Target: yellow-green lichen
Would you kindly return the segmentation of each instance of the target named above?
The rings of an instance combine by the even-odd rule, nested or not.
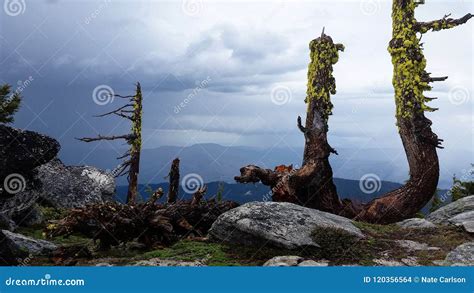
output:
[[[395,90],[396,108],[396,116],[402,118],[410,118],[418,111],[430,111],[434,110],[425,104],[430,100],[424,96],[423,92],[432,89],[423,77],[427,76],[426,67],[426,60],[423,54],[423,48],[416,30],[414,28],[416,24],[414,13],[416,5],[413,0],[407,0],[404,5],[398,1],[394,1],[392,17],[393,23],[393,37],[388,49],[392,57],[392,62],[394,67],[393,84]]]
[[[339,56],[338,51],[343,51],[344,49],[343,45],[339,44],[334,44],[331,38],[323,33],[322,36],[310,42],[310,56],[311,60],[308,69],[308,73],[307,96],[305,101],[308,105],[308,111],[310,111],[312,102],[318,102],[318,108],[322,113],[324,121],[327,123],[328,116],[332,114],[332,110],[333,106],[330,99],[330,94],[334,95],[336,92],[336,87],[335,80],[333,76],[333,64],[337,63]]]

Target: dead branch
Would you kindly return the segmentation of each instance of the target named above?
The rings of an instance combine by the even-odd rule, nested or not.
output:
[[[415,31],[422,33],[426,33],[430,30],[434,31],[438,31],[455,27],[464,24],[471,19],[474,15],[470,13],[469,13],[464,16],[458,19],[449,18],[450,14],[446,15],[441,19],[427,22],[416,22],[414,26]]]
[[[75,138],[78,140],[85,142],[90,142],[104,140],[113,140],[124,139],[128,141],[128,140],[132,140],[134,139],[134,135],[132,134],[125,134],[127,135],[111,136],[106,136],[98,135],[98,137],[92,138],[86,138],[88,137],[82,138]]]

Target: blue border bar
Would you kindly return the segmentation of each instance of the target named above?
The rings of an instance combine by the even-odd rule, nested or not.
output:
[[[84,292],[246,292],[288,292],[292,293],[301,292],[404,292],[428,292],[432,293],[441,292],[459,292],[474,293],[474,267],[287,267],[0,267],[0,292],[57,292],[61,291]],[[84,286],[65,286],[51,285],[52,280],[58,282],[61,280],[84,280]],[[25,284],[26,280],[44,280],[42,285],[19,286],[12,283],[17,282]],[[445,283],[452,277],[465,282],[455,283]],[[424,278],[436,278],[438,283],[427,283]]]

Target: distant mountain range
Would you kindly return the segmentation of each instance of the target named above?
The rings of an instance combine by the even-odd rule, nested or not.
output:
[[[208,187],[207,196],[208,199],[214,197],[217,193],[220,183],[223,187],[223,191],[222,195],[224,200],[232,200],[240,203],[244,203],[254,201],[261,201],[270,199],[271,195],[270,188],[262,184],[245,184],[218,182],[213,182],[205,183]],[[365,202],[384,193],[400,187],[401,185],[397,183],[385,181],[381,181],[380,188],[369,194],[363,192],[359,186],[359,181],[345,179],[335,178],[334,181],[336,185],[338,193],[341,198],[349,198],[356,201]],[[139,185],[139,192],[142,200],[148,199],[149,195],[147,190],[155,190],[160,186],[167,194],[169,187],[169,183],[159,183],[161,184]],[[117,199],[123,202],[126,197],[128,187],[124,185],[117,187]],[[192,194],[186,193],[180,185],[179,195],[180,193],[180,199],[191,199]]]
[[[292,148],[285,145],[274,148],[265,148],[234,146],[229,147],[216,144],[197,144],[187,147],[167,146],[142,150],[140,177],[140,183],[144,185],[164,182],[169,170],[171,161],[178,156],[181,160],[181,176],[191,173],[199,174],[205,182],[223,181],[232,184],[234,176],[239,175],[239,169],[243,166],[250,164],[272,169],[277,165],[286,164],[301,165],[303,148]],[[373,148],[375,149],[338,149],[339,155],[332,155],[330,159],[335,177],[359,180],[363,175],[371,173],[376,174],[382,180],[401,183],[408,179],[408,172],[407,161],[402,150]],[[110,149],[87,149],[62,149],[61,158],[65,164],[77,165],[80,158],[84,158],[79,164],[89,164],[104,169],[112,169],[120,163],[115,159],[126,150],[118,152]],[[442,165],[440,184],[440,188],[449,188],[451,184],[451,176],[458,170],[469,167],[470,157],[467,153],[465,162],[455,162],[444,157],[443,161],[450,163]],[[127,180],[123,177],[118,179],[118,185],[125,185]]]
[[[271,195],[270,188],[261,184],[245,184],[218,182],[207,182],[208,190],[205,198],[210,199],[216,196],[220,184],[223,188],[222,196],[223,200],[230,200],[235,201],[241,204],[253,201],[264,201],[271,200]],[[381,181],[378,188],[372,193],[365,193],[361,190],[358,180],[352,180],[336,178],[334,180],[338,193],[341,198],[348,198],[356,202],[367,202],[376,197],[401,186],[401,184],[385,181]],[[151,190],[156,190],[159,186],[163,189],[166,195],[169,188],[169,183],[160,183],[162,184],[139,185],[140,200],[148,200]],[[128,186],[117,186],[117,192],[116,199],[122,202],[125,202]],[[179,195],[181,200],[192,198],[192,194],[186,193],[180,185]],[[424,210],[425,212],[429,209],[425,206]],[[165,201],[165,195],[161,201]],[[445,192],[444,189],[439,192]]]

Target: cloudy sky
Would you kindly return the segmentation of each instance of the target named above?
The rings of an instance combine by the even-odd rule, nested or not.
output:
[[[402,148],[395,125],[393,92],[391,84],[392,65],[386,48],[391,36],[390,1],[365,0],[361,1],[224,1],[191,0],[179,1],[60,1],[21,1],[5,0],[0,15],[0,83],[9,83],[23,90],[24,102],[14,126],[43,132],[60,140],[64,148],[91,148],[75,141],[74,137],[127,132],[128,122],[113,118],[101,119],[90,117],[118,107],[123,101],[102,99],[95,94],[104,89],[123,95],[132,93],[136,82],[141,82],[144,93],[144,148],[168,145],[182,146],[210,142],[226,145],[271,147],[281,145],[293,147],[303,145],[303,139],[295,126],[296,117],[305,111],[306,70],[309,59],[308,43],[320,34],[323,27],[334,40],[344,44],[346,48],[334,69],[338,91],[333,100],[335,108],[330,119],[330,142],[336,148],[390,148],[401,152]],[[448,31],[425,34],[423,38],[429,71],[435,76],[449,75],[447,82],[436,84],[431,95],[440,98],[431,105],[441,109],[429,115],[436,133],[445,140],[444,158],[459,158],[461,151],[466,165],[473,161],[473,21],[465,25]],[[437,19],[450,12],[454,18],[474,11],[473,2],[464,0],[442,1],[428,0],[416,10],[419,21]],[[100,147],[114,147],[109,142],[103,142]]]

